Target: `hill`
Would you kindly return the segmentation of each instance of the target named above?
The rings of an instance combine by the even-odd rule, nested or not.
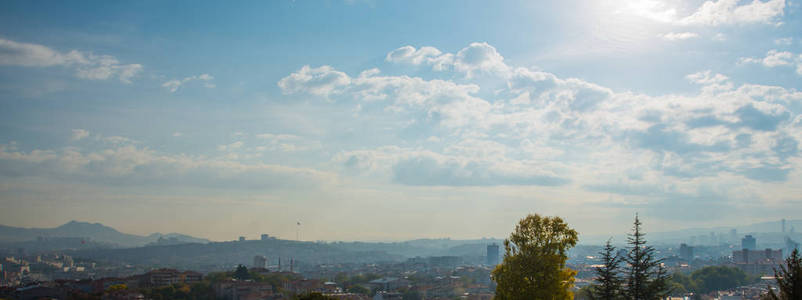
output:
[[[28,245],[32,242],[47,240],[51,240],[54,238],[79,238],[85,242],[90,242],[109,247],[118,247],[122,248],[143,246],[149,243],[157,242],[161,238],[174,238],[181,242],[204,243],[209,241],[202,239],[180,234],[169,234],[165,235],[158,233],[145,236],[123,233],[115,229],[99,223],[91,223],[75,221],[71,221],[55,228],[24,228],[0,225],[0,244],[6,247],[12,247]],[[51,250],[58,250],[57,242]]]

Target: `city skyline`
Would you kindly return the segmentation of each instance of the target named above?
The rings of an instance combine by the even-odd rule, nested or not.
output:
[[[222,241],[244,235],[253,240],[263,233],[292,240],[299,232],[303,240],[398,240],[446,237],[459,238],[506,237],[520,218],[530,213],[560,217],[584,235],[628,232],[635,213],[640,215],[647,233],[791,219],[802,212],[802,175],[799,142],[802,138],[802,28],[800,3],[782,0],[744,1],[727,0],[577,1],[554,3],[507,1],[491,5],[477,2],[275,1],[265,3],[145,2],[135,4],[96,2],[68,3],[7,2],[0,4],[0,204],[4,226],[55,227],[72,220],[99,222],[129,233],[177,232]]]

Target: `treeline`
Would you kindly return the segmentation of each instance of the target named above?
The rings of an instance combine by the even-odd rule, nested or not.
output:
[[[734,288],[756,282],[760,279],[751,277],[739,269],[723,266],[706,267],[687,275],[678,273],[669,276],[661,260],[655,256],[655,249],[646,242],[639,218],[636,214],[632,232],[628,235],[626,251],[622,254],[608,241],[600,254],[603,263],[594,270],[596,283],[580,290],[576,295],[572,293],[576,272],[566,267],[567,251],[576,245],[579,235],[559,217],[544,217],[534,214],[521,219],[508,239],[504,240],[505,252],[503,262],[493,270],[492,277],[497,283],[495,299],[540,299],[547,300],[594,299],[615,300],[619,299],[650,300],[664,299],[670,294],[685,294],[689,292],[699,295]],[[775,273],[778,290],[769,290],[764,299],[782,300],[802,300],[802,259],[795,249],[789,258]]]
[[[695,271],[689,275],[678,273],[673,274],[670,278],[670,286],[675,294],[693,293],[696,294],[706,294],[714,291],[727,290],[741,286],[759,282],[760,276],[751,276],[738,268],[723,266],[709,266]]]

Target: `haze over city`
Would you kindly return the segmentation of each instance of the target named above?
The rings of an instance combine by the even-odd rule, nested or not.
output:
[[[649,233],[690,228],[735,227],[802,215],[802,175],[799,142],[802,138],[802,12],[799,1],[674,0],[544,1],[329,1],[200,2],[65,2],[5,1],[0,5],[0,224],[17,227],[55,227],[73,220],[102,223],[126,233],[142,235],[176,232],[214,241],[257,239],[263,232],[283,239],[393,241],[421,238],[506,238],[519,220],[529,213],[563,217],[582,237],[626,234],[637,212]]]

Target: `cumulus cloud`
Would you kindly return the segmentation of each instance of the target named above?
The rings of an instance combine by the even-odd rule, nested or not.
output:
[[[666,40],[671,41],[675,41],[693,39],[698,37],[700,36],[696,33],[690,32],[683,32],[677,33],[671,32],[658,36]]]
[[[796,65],[796,72],[802,76],[802,54],[796,55],[794,53],[787,51],[781,51],[773,49],[767,52],[766,56],[762,58],[758,57],[744,57],[739,60],[739,63],[746,64],[760,64],[769,68],[785,66],[792,66]]]
[[[312,68],[309,66],[304,66],[298,71],[293,73],[279,81],[278,85],[285,94],[300,93],[306,93],[314,95],[324,95],[324,96],[338,92],[340,88],[347,85],[351,82],[351,78],[346,74],[336,70],[330,66],[323,66],[316,68]]]
[[[405,46],[392,51],[386,55],[386,61],[397,63],[403,63],[415,65],[427,65],[432,67],[436,71],[440,71],[453,70],[464,74],[468,79],[480,74],[489,74],[501,76],[505,76],[510,72],[510,67],[504,62],[504,58],[497,52],[496,48],[484,42],[475,42],[458,51],[456,54],[448,53],[444,53],[436,48],[427,46],[417,49],[412,46]]]
[[[0,38],[0,65],[5,65],[31,67],[52,67],[59,66],[74,69],[77,77],[92,80],[106,80],[114,77],[125,83],[131,83],[131,79],[142,71],[142,66],[138,64],[122,64],[115,57],[107,55],[98,55],[75,50],[64,53],[42,45],[18,42]]]
[[[699,72],[687,75],[686,78],[690,81],[694,83],[703,85],[718,84],[725,82],[729,79],[727,76],[718,73],[714,74],[709,70]]]
[[[215,88],[216,86],[211,81],[215,78],[211,75],[205,73],[204,74],[186,77],[182,79],[175,79],[167,81],[162,84],[162,87],[168,89],[172,93],[176,92],[180,88],[184,85],[192,81],[199,81],[203,82],[203,86],[207,88]]]
[[[402,63],[416,65],[429,65],[436,71],[445,71],[453,66],[454,58],[452,54],[444,54],[439,50],[433,47],[424,47],[417,49],[412,46],[406,45],[390,52],[386,56],[386,61],[396,63]]]
[[[603,86],[575,78],[562,78],[552,73],[509,65],[492,51],[479,54],[475,60],[455,54],[448,70],[463,72],[456,65],[460,58],[477,66],[494,61],[506,64],[505,85],[498,87],[498,81],[490,86],[474,77],[484,72],[476,68],[474,76],[455,80],[383,75],[378,69],[367,69],[354,77],[330,67],[313,69],[339,80],[294,80],[316,76],[287,76],[283,81],[294,81],[283,90],[287,94],[306,94],[318,87],[317,94],[348,108],[359,107],[360,115],[383,120],[399,120],[397,128],[384,131],[402,138],[399,143],[369,146],[340,152],[332,160],[346,174],[408,186],[485,186],[516,185],[544,187],[610,185],[611,180],[628,180],[635,186],[673,185],[657,189],[656,193],[670,191],[674,195],[726,204],[729,199],[756,192],[761,185],[783,183],[793,179],[799,168],[799,141],[802,137],[802,119],[795,104],[802,100],[802,92],[782,87],[750,84],[735,85],[726,75],[707,70],[687,75],[686,80],[699,86],[698,94],[653,96],[624,91],[617,92]],[[433,59],[447,54],[425,48],[402,47],[388,54],[387,61],[431,67]],[[603,191],[640,201],[658,198],[665,206],[679,198],[633,193],[624,189],[607,189]],[[717,186],[718,182],[746,182],[742,190],[718,188],[712,193],[705,186]],[[268,134],[264,140],[291,141],[292,137]],[[294,74],[309,73],[313,68],[306,66]],[[598,194],[602,189],[588,189]],[[493,92],[479,93],[482,88]]]
[[[764,1],[758,0],[754,0],[750,3],[739,5],[739,0],[718,0],[716,1],[707,1],[691,15],[680,20],[679,23],[693,25],[708,25],[712,26],[738,24],[761,23],[771,24],[776,22],[778,18],[784,14],[785,4],[785,0],[770,0]]]
[[[285,94],[304,93],[318,95],[330,100],[342,99],[342,100],[371,102],[384,101],[391,111],[416,111],[423,110],[428,117],[453,127],[468,124],[482,118],[492,105],[474,95],[480,90],[476,84],[458,84],[451,81],[441,80],[425,80],[419,77],[397,76],[380,76],[377,69],[368,70],[353,78],[344,73],[327,66],[316,68],[305,66],[302,69],[281,80],[279,84]],[[316,80],[316,76],[303,75],[311,72],[330,79]]]

